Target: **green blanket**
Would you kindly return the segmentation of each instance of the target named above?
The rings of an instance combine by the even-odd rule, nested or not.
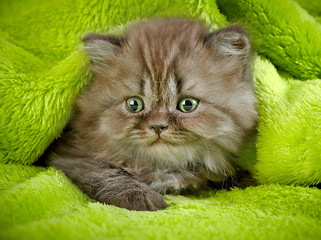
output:
[[[321,0],[216,0],[104,0],[22,0],[1,0],[0,5],[0,239],[206,239],[321,239],[321,189],[309,186],[321,183],[321,75]],[[215,190],[204,192],[197,196],[165,196],[167,209],[155,212],[137,212],[97,203],[87,197],[65,177],[63,173],[55,169],[32,166],[54,139],[60,136],[71,115],[72,104],[76,96],[90,82],[91,74],[87,69],[88,61],[81,48],[81,37],[91,32],[108,33],[121,33],[124,26],[130,22],[154,16],[177,16],[199,18],[215,29],[236,21],[246,26],[250,33],[256,55],[253,64],[259,114],[258,137],[250,142],[239,160],[241,166],[250,171],[262,185],[245,189]]]

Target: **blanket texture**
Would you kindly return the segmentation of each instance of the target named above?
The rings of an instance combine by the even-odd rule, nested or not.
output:
[[[321,239],[321,189],[309,186],[321,183],[321,19],[321,0],[203,0],[77,0],[1,0],[0,7],[0,239],[222,239]],[[54,139],[58,138],[71,117],[73,100],[90,83],[91,75],[87,68],[89,62],[81,48],[81,37],[92,32],[121,34],[123,29],[128,23],[154,16],[173,16],[199,18],[214,29],[236,22],[246,26],[251,36],[255,55],[253,69],[258,105],[259,121],[257,138],[251,140],[239,160],[241,166],[251,172],[262,185],[245,189],[215,190],[201,193],[197,196],[164,196],[168,209],[155,212],[137,212],[97,203],[87,197],[57,169],[32,166]]]

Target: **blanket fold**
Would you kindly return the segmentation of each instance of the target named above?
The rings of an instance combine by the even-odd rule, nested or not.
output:
[[[228,0],[218,0],[218,5],[222,11],[228,18],[232,22],[236,21],[245,25],[251,34],[254,47],[257,52],[266,56],[279,68],[287,72],[296,78],[305,80],[310,79],[316,79],[321,78],[321,51],[320,47],[321,41],[321,27],[314,18],[310,15],[296,3],[292,1],[276,0],[269,1],[251,0],[230,1]],[[319,9],[321,5],[319,2]]]

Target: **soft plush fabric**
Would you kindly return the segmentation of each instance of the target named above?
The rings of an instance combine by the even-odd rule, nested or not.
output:
[[[226,0],[130,0],[126,1],[116,0],[1,0],[0,5],[0,209],[0,239],[218,239],[321,239],[321,190],[310,185],[321,183],[321,66],[321,2],[316,0]],[[250,141],[239,160],[240,165],[251,172],[262,185],[245,189],[217,190],[202,193],[198,196],[165,196],[168,209],[156,212],[137,212],[97,203],[87,197],[60,172],[53,168],[30,166],[39,158],[54,139],[60,136],[72,113],[72,104],[75,98],[90,82],[91,75],[87,68],[89,62],[81,48],[81,37],[90,32],[109,33],[121,33],[124,26],[130,22],[154,16],[175,16],[199,18],[216,29],[235,21],[246,26],[250,33],[256,54],[253,65],[259,115],[258,136]]]
[[[98,239],[185,239],[242,239],[246,240],[269,239],[321,239],[321,190],[313,188],[271,185],[247,188],[246,190],[235,189],[231,191],[217,191],[204,192],[199,196],[164,196],[168,206],[166,210],[154,212],[136,212],[101,204],[90,200],[83,194],[61,173],[51,168],[47,169],[28,166],[10,165],[1,165],[2,179],[1,183],[0,204],[1,213],[0,224],[1,228],[0,239],[40,239],[75,239],[79,240]]]

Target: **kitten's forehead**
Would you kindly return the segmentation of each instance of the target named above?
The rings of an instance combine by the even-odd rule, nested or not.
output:
[[[176,74],[171,73],[165,78],[161,79],[160,76],[155,82],[155,79],[151,76],[145,72],[142,76],[140,85],[141,87],[141,95],[147,98],[147,99],[151,99],[154,103],[155,104],[160,105],[167,106],[171,105],[176,102],[180,82],[175,75]]]
[[[185,19],[157,19],[151,22],[141,22],[135,25],[125,33],[125,39],[127,39],[127,48],[134,58],[142,64],[142,75],[140,81],[141,94],[157,101],[170,104],[173,101],[177,101],[177,96],[182,88],[182,80],[178,69],[181,62],[203,48],[202,38],[209,29],[203,26],[200,21]],[[188,81],[184,80],[184,85],[188,86]]]
[[[197,42],[201,42],[206,34],[208,33],[209,28],[203,25],[200,20],[182,19],[176,18],[168,19],[160,18],[149,21],[142,21],[132,26],[125,31],[125,38],[131,48],[138,48],[139,51],[146,50],[145,54],[149,54],[156,58],[158,57],[163,59],[169,56],[177,54],[177,47],[179,47],[181,51],[189,51]]]
[[[208,30],[208,28],[202,25],[203,24],[199,21],[188,19],[177,19],[155,19],[152,21],[140,22],[127,30],[124,37],[126,40],[129,51],[144,63],[145,70],[149,72],[152,75],[160,75],[161,79],[165,79],[168,73],[175,65],[179,61],[178,56],[182,57],[188,55],[202,45],[204,37]]]

